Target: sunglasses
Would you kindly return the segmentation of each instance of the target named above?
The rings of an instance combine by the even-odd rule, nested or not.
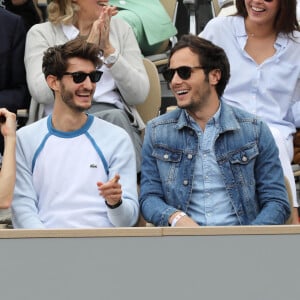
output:
[[[204,67],[200,66],[191,67],[187,66],[183,66],[173,69],[169,68],[162,72],[164,79],[169,83],[171,82],[175,74],[176,71],[178,75],[181,79],[186,80],[190,78],[191,76],[192,71],[195,69],[204,69]]]
[[[71,75],[73,79],[73,82],[77,84],[82,83],[89,75],[91,82],[95,83],[99,81],[103,73],[102,71],[94,71],[90,73],[78,72],[66,72],[62,75]]]

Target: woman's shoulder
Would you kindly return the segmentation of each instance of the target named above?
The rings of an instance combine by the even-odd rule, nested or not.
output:
[[[222,27],[224,26],[228,26],[237,22],[239,22],[243,21],[243,18],[239,16],[233,16],[229,15],[231,16],[219,16],[212,19],[207,23],[207,25],[214,26]]]
[[[51,40],[55,38],[56,36],[60,36],[63,32],[60,24],[54,24],[48,21],[46,22],[45,22],[33,25],[29,30],[27,34],[27,40],[29,39],[34,43],[38,37],[43,37],[43,39],[47,40]]]
[[[207,39],[220,46],[224,48],[226,43],[226,47],[231,47],[233,42],[232,40],[240,33],[238,32],[243,32],[244,28],[243,18],[236,16],[219,16],[209,21],[209,22],[199,36],[203,38]]]
[[[61,24],[55,24],[51,22],[47,21],[45,22],[39,23],[34,25],[29,29],[28,33],[30,34],[38,32],[41,33],[45,34],[49,34],[54,33],[58,31],[62,31],[62,29]]]
[[[208,22],[203,30],[204,34],[212,32],[215,34],[219,34],[221,35],[225,33],[227,31],[234,32],[239,28],[243,27],[243,18],[239,16],[219,16],[212,19]]]

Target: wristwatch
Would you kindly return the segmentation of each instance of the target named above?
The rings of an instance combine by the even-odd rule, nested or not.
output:
[[[119,53],[117,49],[115,49],[115,51],[111,54],[105,58],[103,55],[102,60],[105,65],[110,65],[114,64],[117,60],[119,56]]]
[[[117,203],[113,205],[109,204],[105,199],[105,202],[106,206],[110,208],[110,209],[114,209],[118,207],[122,204],[122,199],[120,199],[118,203],[117,201]]]

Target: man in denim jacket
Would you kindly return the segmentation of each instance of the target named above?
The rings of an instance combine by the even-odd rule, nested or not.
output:
[[[143,148],[143,152],[140,205],[142,214],[145,220],[157,226],[178,226],[263,225],[284,224],[290,214],[290,210],[281,166],[278,156],[278,150],[267,125],[255,116],[226,104],[220,100],[230,76],[230,68],[225,52],[207,40],[191,35],[184,35],[171,51],[168,69],[164,72],[164,76],[177,100],[178,109],[154,119],[147,124]]]

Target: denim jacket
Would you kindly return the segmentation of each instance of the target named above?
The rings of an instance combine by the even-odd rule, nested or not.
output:
[[[238,218],[240,225],[261,225],[284,224],[290,214],[290,208],[285,187],[283,173],[278,155],[278,150],[271,133],[266,124],[251,114],[228,105],[222,102],[220,116],[220,133],[215,143],[215,155],[223,177],[226,189]],[[194,171],[198,146],[198,136],[188,122],[183,109],[177,109],[171,112],[158,117],[149,122],[146,129],[142,154],[142,170],[140,204],[142,214],[145,220],[157,226],[167,226],[169,217],[177,210],[188,212],[192,192]]]

